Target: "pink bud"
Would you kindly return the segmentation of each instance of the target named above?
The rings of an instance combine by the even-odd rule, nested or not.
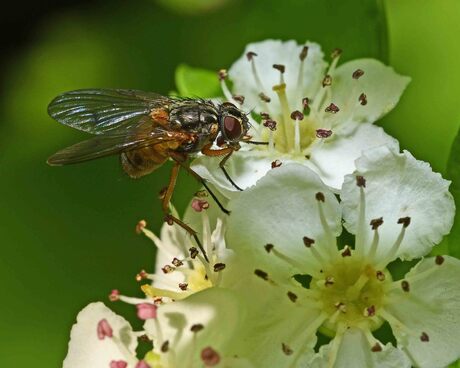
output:
[[[150,366],[144,361],[142,360],[138,362],[135,368],[150,368]]]
[[[110,325],[106,319],[101,319],[103,320],[100,320],[97,326],[97,335],[100,340],[102,340],[106,337],[110,337],[110,339],[113,335],[113,331]]]
[[[122,360],[114,361],[114,360],[110,362],[110,368],[126,368],[128,364],[124,361]]]
[[[157,306],[153,304],[147,303],[136,304],[137,310],[137,314],[138,318],[142,320],[153,319],[157,317]]]

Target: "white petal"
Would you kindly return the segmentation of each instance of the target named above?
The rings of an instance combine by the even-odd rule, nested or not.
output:
[[[96,368],[109,367],[111,360],[123,360],[129,363],[128,367],[133,368],[135,363],[134,359],[137,340],[133,333],[132,329],[128,322],[122,317],[109,310],[102,302],[88,304],[77,316],[77,323],[72,327],[68,353],[63,363],[63,368]],[[119,348],[112,339],[107,337],[103,340],[99,340],[97,334],[97,325],[102,319],[106,319],[112,328],[114,337],[118,338],[126,350],[131,355],[131,359],[121,352]]]
[[[237,295],[229,290],[218,288],[210,288],[192,295],[186,299],[162,305],[158,309],[157,321],[153,320],[147,320],[144,327],[148,334],[161,345],[165,340],[169,341],[170,350],[175,354],[164,355],[163,359],[174,359],[169,361],[172,366],[192,366],[191,361],[200,362],[200,353],[203,348],[210,346],[219,353],[221,357],[232,356],[242,342],[238,340],[238,331],[242,329],[242,322],[246,316],[246,308]],[[190,329],[194,324],[201,324],[204,328],[195,335]],[[161,331],[160,333],[157,328],[159,323]],[[163,341],[158,341],[161,337]]]
[[[300,60],[299,56],[303,46],[294,41],[265,40],[257,43],[248,44],[243,55],[232,65],[229,71],[229,76],[233,83],[233,92],[245,96],[245,105],[250,109],[254,108],[259,112],[263,111],[267,112],[265,107],[258,95],[261,91],[271,98],[269,105],[271,114],[278,115],[280,111],[280,105],[276,93],[272,91],[272,86],[280,84],[280,71],[273,69],[273,64],[281,64],[285,66],[284,78],[286,85],[286,91],[291,110],[299,109],[303,97],[312,97],[323,79],[326,64],[323,60],[323,54],[319,45],[309,42],[305,43],[309,48],[307,57],[304,61],[303,72],[303,81],[300,87],[298,83]],[[251,63],[247,59],[246,54],[249,50],[258,54],[254,58],[258,74],[263,86],[263,91],[257,86],[251,67]]]
[[[296,159],[289,155],[286,155],[276,152],[272,155],[265,151],[251,150],[253,151],[237,151],[227,162],[226,169],[230,176],[239,187],[246,189],[256,184],[256,182],[272,169],[272,162],[278,160],[283,165],[294,162],[302,164],[314,170],[315,166],[308,160],[304,159]],[[191,167],[201,176],[212,183],[222,194],[228,198],[234,197],[239,192],[227,179],[220,168],[218,163],[223,159],[200,156],[193,161]]]
[[[405,292],[399,287],[393,290],[388,300],[389,304],[386,309],[403,324],[415,334],[405,334],[403,330],[398,327],[398,323],[389,322],[401,348],[405,349],[414,361],[414,366],[430,368],[444,367],[460,358],[460,285],[459,281],[460,269],[460,260],[444,255],[444,261],[441,265],[437,265],[434,258],[428,258],[423,260],[418,264],[406,275],[405,279],[409,282],[410,292]],[[429,336],[429,342],[422,342],[419,337],[423,331]]]
[[[344,176],[351,173],[356,170],[355,164],[355,160],[360,157],[363,151],[368,149],[386,144],[392,147],[398,148],[398,142],[393,138],[384,132],[383,128],[368,124],[360,124],[351,135],[334,134],[331,138],[325,140],[322,144],[315,147],[311,155],[311,160],[316,166],[316,171],[324,182],[334,190],[339,191],[343,183]]]
[[[331,229],[331,236],[337,236],[341,231],[340,208],[336,198],[321,181],[313,171],[299,164],[287,164],[272,170],[253,187],[244,191],[230,203],[232,212],[228,220],[227,245],[237,252],[245,253],[256,264],[264,265],[266,272],[280,272],[285,275],[291,272],[290,268],[271,254],[267,254],[263,247],[268,243],[274,244],[277,249],[299,261],[311,259],[310,251],[303,245],[303,237],[308,236],[316,241],[315,245],[319,249],[326,243],[326,234],[321,224],[318,208],[318,203],[314,196],[321,191],[325,196],[324,210],[328,225]]]
[[[402,76],[398,74],[390,67],[386,66],[379,61],[374,59],[358,59],[346,63],[338,67],[332,75],[333,79],[331,90],[331,99],[326,101],[326,105],[332,102],[341,109],[337,114],[327,114],[338,126],[339,122],[345,128],[351,121],[359,123],[362,122],[368,122],[372,123],[394,108],[407,85],[410,81],[409,77]],[[353,79],[351,74],[358,69],[364,70],[364,75],[358,79]],[[359,101],[359,97],[363,92],[367,98],[367,104],[361,105]]]
[[[397,367],[400,368],[411,367],[410,359],[400,350],[394,347],[389,343],[382,347],[382,351],[376,352],[371,352],[371,347],[363,332],[359,329],[355,328],[350,328],[345,333],[341,342],[336,358],[334,368],[393,368]],[[309,366],[311,368],[326,368],[330,367],[329,363],[332,343],[320,348],[320,352],[314,357]]]
[[[389,251],[401,230],[402,225],[397,223],[399,218],[410,217],[411,221],[399,250],[396,255],[403,259],[410,259],[422,256],[428,253],[434,244],[439,243],[443,235],[448,233],[452,225],[455,208],[452,196],[448,191],[450,182],[442,179],[441,175],[432,171],[428,163],[416,160],[407,150],[401,153],[393,148],[383,146],[363,152],[362,157],[356,161],[357,171],[352,175],[346,176],[341,195],[345,222],[345,226],[351,233],[356,234],[358,222],[360,191],[356,184],[356,175],[362,175],[366,180],[365,196],[366,208],[365,220],[367,241],[365,245],[370,247],[371,229],[368,225],[371,219],[383,217],[384,223],[379,228],[380,239],[377,251],[377,259],[382,258]]]

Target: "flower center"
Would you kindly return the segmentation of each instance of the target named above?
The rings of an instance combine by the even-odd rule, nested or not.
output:
[[[377,270],[371,265],[366,263],[358,256],[339,257],[336,262],[329,265],[327,270],[323,270],[324,278],[312,278],[310,285],[311,290],[318,291],[318,300],[322,305],[322,309],[327,313],[328,317],[323,324],[320,331],[329,336],[334,336],[340,324],[350,327],[358,327],[372,331],[380,327],[384,321],[376,312],[385,304],[384,295],[385,286],[393,281],[388,271]]]

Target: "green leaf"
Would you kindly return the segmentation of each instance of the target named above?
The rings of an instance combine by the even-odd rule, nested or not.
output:
[[[175,76],[176,86],[180,96],[187,97],[197,97],[208,98],[220,96],[221,92],[220,86],[216,72],[211,71],[204,69],[192,67],[181,63],[176,69]]]
[[[460,130],[456,136],[452,145],[448,162],[447,169],[447,173],[448,177],[452,182],[450,190],[454,197],[457,208],[460,208]],[[457,215],[455,219],[453,227],[449,236],[448,237],[448,242],[449,254],[458,258],[460,258],[460,216]]]

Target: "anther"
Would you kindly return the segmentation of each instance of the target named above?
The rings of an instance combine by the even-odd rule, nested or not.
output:
[[[362,176],[356,176],[356,184],[358,187],[362,187],[365,188],[366,186],[366,181],[364,177]]]
[[[375,230],[382,225],[384,221],[383,222],[383,217],[379,217],[381,218],[373,219],[371,220],[369,225],[371,226],[372,230]]]
[[[268,128],[272,131],[274,131],[276,130],[277,122],[271,119],[268,119],[263,122],[263,126],[267,127]]]
[[[257,53],[250,51],[246,53],[246,58],[247,56],[248,61],[252,61],[255,56],[257,56]]]
[[[139,282],[147,278],[148,276],[145,270],[141,270],[136,276],[135,278],[137,282]]]
[[[299,55],[299,57],[301,61],[305,60],[308,55],[308,46],[303,46],[303,47]]]
[[[137,224],[135,230],[137,234],[141,234],[143,229],[145,228],[147,224],[145,220],[140,220]]]
[[[364,71],[360,69],[358,69],[353,72],[352,77],[354,79],[358,79],[364,75]]]
[[[423,342],[429,342],[429,337],[427,333],[423,332],[422,333],[420,337],[420,340]]]
[[[270,253],[271,251],[274,247],[274,245],[269,243],[270,244],[266,244],[264,247],[267,253]]]
[[[144,360],[140,360],[136,365],[135,368],[150,368],[150,364],[149,366]]]
[[[408,281],[404,280],[401,283],[401,287],[404,292],[409,292],[410,290],[410,285]]]
[[[371,305],[371,306],[364,309],[363,315],[366,317],[371,317],[375,316],[376,310],[374,305]]]
[[[304,110],[308,109],[310,104],[310,99],[308,97],[304,97],[302,100],[302,105]]]
[[[351,256],[351,250],[350,246],[346,245],[344,249],[341,253],[342,258],[343,257],[347,257]]]
[[[107,337],[112,338],[113,336],[113,330],[112,328],[106,319],[103,319],[99,321],[97,325],[97,335],[99,340],[102,340],[106,338]]]
[[[330,105],[326,107],[325,112],[332,113],[334,114],[340,111],[339,107],[333,103],[330,104]]]
[[[170,216],[168,214],[166,217],[165,215],[164,221],[170,226],[171,226],[175,223],[174,222]]]
[[[441,265],[443,264],[445,259],[444,258],[443,256],[439,255],[438,254],[435,258],[435,261],[436,265]]]
[[[382,281],[384,281],[386,277],[385,278],[385,274],[381,271],[376,271],[376,276],[377,280]]]
[[[163,200],[165,196],[167,192],[167,190],[169,188],[166,187],[164,187],[159,191],[158,196],[161,201],[162,198]]]
[[[152,340],[145,334],[141,335],[138,338],[139,341],[146,342],[151,342]]]
[[[358,99],[361,105],[367,105],[367,97],[365,93],[361,93]]]
[[[277,70],[281,73],[283,74],[285,71],[285,65],[279,64],[273,64],[273,66],[272,67]]]
[[[201,359],[206,367],[210,367],[215,366],[220,363],[220,357],[218,353],[213,349],[210,347],[205,347],[201,352]]]
[[[189,248],[190,257],[193,259],[195,259],[199,253],[199,252],[196,247],[193,247]]]
[[[137,311],[137,317],[142,320],[153,319],[157,318],[157,307],[155,304],[145,303],[141,303],[136,305]]]
[[[188,283],[180,283],[178,284],[179,288],[183,291],[186,291],[188,287]]]
[[[266,120],[270,119],[270,115],[269,114],[265,112],[262,112],[261,111],[260,116],[262,120]]]
[[[223,263],[218,263],[214,264],[213,268],[214,272],[219,272],[225,269],[226,265]]]
[[[205,190],[200,190],[196,192],[195,192],[194,196],[200,198],[204,198],[208,197],[208,192]]]
[[[161,346],[160,351],[161,349],[161,352],[165,353],[169,351],[169,342],[167,339]]]
[[[128,366],[127,362],[122,360],[117,360],[119,361],[112,360],[109,365],[109,368],[126,368]]]
[[[335,283],[335,278],[332,276],[327,276],[325,280],[325,283],[324,284],[326,287],[331,286]]]
[[[292,120],[299,120],[299,121],[304,119],[304,114],[297,110],[295,111],[293,111],[290,116]]]
[[[343,313],[346,313],[347,311],[347,309],[346,304],[345,304],[341,302],[338,302],[334,304],[335,307]]]
[[[209,203],[205,200],[195,198],[195,199],[192,200],[191,207],[197,212],[201,212],[209,208]]]
[[[234,100],[238,102],[238,103],[242,105],[244,103],[245,99],[245,97],[241,95],[234,95],[232,96]]]
[[[293,354],[293,350],[287,345],[288,344],[282,343],[282,350],[284,354],[288,356]]]
[[[281,161],[277,159],[278,160],[273,160],[275,161],[271,162],[271,168],[274,169],[279,167],[283,164],[282,163]]]
[[[332,77],[330,75],[326,75],[323,79],[322,84],[323,87],[330,86],[332,83]]]
[[[403,224],[403,227],[406,228],[410,225],[411,219],[410,217],[402,217],[404,218],[399,218],[397,222],[399,224]]]
[[[310,238],[306,236],[304,236],[303,239],[304,245],[308,248],[310,248],[315,242],[315,240]]]
[[[269,103],[271,101],[270,97],[269,97],[262,92],[260,93],[258,94],[260,95],[258,95],[261,100],[267,103]]]
[[[291,302],[295,303],[297,301],[298,297],[296,294],[290,291],[288,291],[287,294],[288,298],[292,301]]]
[[[381,347],[380,343],[376,342],[371,348],[371,351],[374,352],[381,352],[382,350],[382,345]]]
[[[325,202],[325,197],[323,193],[321,192],[317,192],[315,196],[316,200],[321,202]]]
[[[177,258],[175,258],[177,257],[173,258],[172,263],[175,267],[179,267],[183,265],[183,262]]]
[[[160,269],[162,270],[164,274],[167,274],[172,272],[176,269],[175,268],[169,265],[166,265]]]
[[[316,132],[316,137],[319,138],[327,138],[331,136],[333,132],[331,131],[333,130],[323,129],[317,129]]]
[[[334,59],[338,57],[342,54],[343,50],[339,48],[335,48],[331,53],[331,58]]]
[[[114,290],[113,289],[109,295],[109,300],[113,302],[117,301],[119,300],[119,296],[120,296],[119,290],[115,289]]]
[[[268,281],[269,277],[268,279],[268,274],[266,272],[259,269],[256,269],[254,272],[255,275],[266,281]]]
[[[227,70],[225,69],[220,69],[217,74],[218,74],[218,78],[220,82],[221,81],[225,80],[228,76]]]
[[[191,326],[190,331],[194,333],[197,333],[204,329],[204,326],[201,324],[195,324]]]

